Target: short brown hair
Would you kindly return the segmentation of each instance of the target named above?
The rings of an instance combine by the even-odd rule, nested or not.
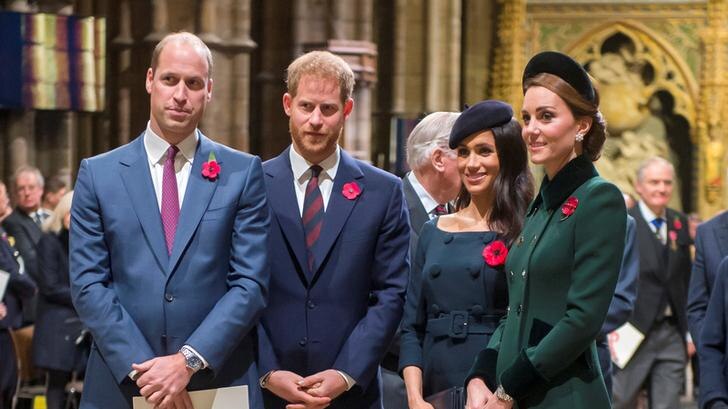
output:
[[[213,60],[211,52],[205,43],[198,37],[191,33],[182,31],[169,34],[157,43],[154,49],[151,60],[151,64],[152,74],[156,71],[160,55],[166,45],[171,42],[182,42],[187,43],[194,47],[199,54],[204,57],[208,65],[208,79],[212,78],[213,68]]]
[[[582,145],[584,154],[592,161],[598,160],[607,136],[606,122],[599,110],[599,94],[597,88],[594,87],[595,98],[593,103],[587,100],[565,81],[559,77],[555,75],[547,73],[540,73],[526,80],[523,85],[524,93],[529,88],[535,86],[541,86],[553,92],[561,98],[566,104],[575,118],[592,118],[592,123],[590,129],[584,136]]]
[[[301,78],[306,75],[312,75],[327,78],[331,78],[335,80],[339,83],[342,102],[345,102],[352,97],[355,81],[354,74],[350,66],[340,57],[327,51],[311,51],[295,59],[287,68],[287,91],[292,97],[296,96],[298,84]]]

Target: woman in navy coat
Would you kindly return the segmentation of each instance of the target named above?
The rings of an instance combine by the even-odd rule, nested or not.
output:
[[[449,141],[450,148],[456,150],[458,167],[462,182],[456,213],[434,219],[423,227],[412,266],[402,327],[400,366],[406,385],[409,407],[421,409],[432,408],[424,397],[463,383],[474,358],[487,342],[505,311],[507,300],[506,278],[502,269],[508,247],[520,231],[527,206],[533,194],[533,185],[527,161],[526,146],[521,137],[521,129],[509,105],[503,102],[490,100],[480,102],[466,109],[454,124]]]
[[[39,276],[37,282],[40,295],[38,305],[32,349],[33,362],[35,366],[46,369],[48,373],[47,392],[47,408],[52,409],[60,409],[64,407],[65,387],[73,372],[82,372],[85,366],[86,355],[82,346],[76,343],[82,339],[83,328],[71,300],[69,279],[68,244],[72,192],[68,192],[60,201],[51,217],[44,226],[44,234],[38,244],[39,266]]]

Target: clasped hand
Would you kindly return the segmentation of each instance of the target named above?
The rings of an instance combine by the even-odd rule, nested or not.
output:
[[[467,385],[467,402],[464,409],[512,409],[514,403],[510,402],[507,402],[497,399],[487,386],[483,380],[479,378],[472,378]]]
[[[137,371],[136,383],[142,395],[148,403],[153,404],[155,409],[194,409],[186,388],[193,373],[191,369],[187,368],[184,356],[180,353],[175,354],[154,358],[139,364],[133,364],[131,368]]]
[[[329,369],[310,376],[305,378],[292,372],[282,370],[273,372],[270,376],[267,383],[266,388],[276,395],[290,403],[285,407],[288,409],[323,409],[330,405],[331,401],[346,391],[347,385],[343,377],[335,370]]]

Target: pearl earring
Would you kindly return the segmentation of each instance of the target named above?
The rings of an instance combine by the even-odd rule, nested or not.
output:
[[[582,142],[584,138],[584,137],[583,133],[579,132],[577,132],[575,136],[575,141],[578,142]]]

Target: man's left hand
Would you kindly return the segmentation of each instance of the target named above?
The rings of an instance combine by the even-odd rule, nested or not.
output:
[[[298,385],[308,393],[313,396],[320,397],[327,397],[332,400],[334,399],[346,391],[348,386],[342,375],[337,371],[332,369],[328,369],[305,378],[299,381]]]
[[[132,369],[136,370],[139,375],[136,381],[137,385],[140,389],[140,393],[144,396],[147,402],[156,405],[160,404],[168,395],[176,395],[186,388],[193,373],[191,369],[187,368],[185,357],[180,352],[176,354],[154,358],[139,364],[133,364]]]

